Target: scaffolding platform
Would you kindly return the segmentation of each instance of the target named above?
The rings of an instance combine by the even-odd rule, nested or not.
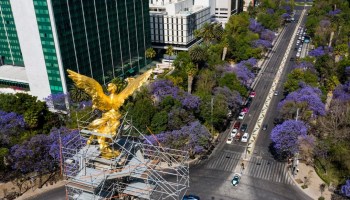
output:
[[[115,136],[109,137],[109,148],[120,153],[117,157],[109,158],[103,157],[98,146],[94,140],[89,146],[86,142],[88,138],[92,135],[105,137],[106,135],[83,129],[77,137],[70,140],[62,149],[64,169],[68,182],[66,185],[68,199],[100,199],[133,196],[142,199],[172,199],[177,200],[181,199],[186,192],[189,186],[189,179],[188,152],[165,148],[157,146],[151,145],[145,136],[132,125],[131,121],[124,117],[118,132]]]

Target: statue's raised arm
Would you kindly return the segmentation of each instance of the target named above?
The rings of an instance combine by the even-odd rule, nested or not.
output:
[[[98,109],[102,111],[107,111],[112,109],[112,103],[110,98],[105,94],[101,85],[95,80],[86,76],[80,74],[68,69],[67,71],[69,75],[68,75],[74,82],[77,87],[84,90],[92,99],[93,109]]]

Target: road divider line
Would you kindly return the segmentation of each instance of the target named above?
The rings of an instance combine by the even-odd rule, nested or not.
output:
[[[260,128],[265,117],[272,100],[272,98],[277,87],[277,85],[281,78],[281,76],[286,66],[287,57],[288,57],[291,50],[291,48],[294,43],[298,28],[300,25],[304,17],[306,11],[304,9],[299,20],[295,30],[294,31],[292,35],[292,38],[289,43],[279,68],[277,72],[271,87],[265,100],[263,108],[265,108],[266,109],[262,109],[249,140],[247,145],[246,150],[242,159],[246,160],[250,160],[251,157],[254,153],[254,151],[256,140],[260,131]],[[268,65],[266,64],[265,68]],[[257,83],[256,81],[255,86]],[[259,79],[260,81],[260,76]]]

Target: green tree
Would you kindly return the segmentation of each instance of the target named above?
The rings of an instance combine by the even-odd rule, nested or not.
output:
[[[156,55],[156,51],[154,49],[150,47],[151,48],[146,49],[145,54],[146,58],[149,59],[153,59]]]
[[[189,55],[191,59],[196,65],[197,69],[200,68],[198,67],[199,63],[206,61],[207,57],[206,50],[205,51],[204,46],[197,45],[193,46],[193,47],[189,49]]]
[[[234,73],[226,73],[225,75],[218,80],[219,86],[222,87],[226,86],[227,87],[233,91],[234,90],[240,93],[240,95],[246,97],[247,95],[247,90],[239,81]]]
[[[171,46],[167,46],[166,53],[168,56],[169,64],[170,66],[170,59],[173,54],[174,54],[174,50],[173,46],[169,45]]]
[[[208,44],[215,42],[219,42],[221,39],[224,33],[224,31],[221,24],[216,22],[214,23],[206,23],[199,29],[195,31],[195,37],[200,38],[202,38],[205,43]]]
[[[184,66],[185,66],[189,63],[191,62],[191,58],[188,52],[186,51],[182,51],[178,53],[175,60],[174,60],[173,64],[176,68],[180,69]]]
[[[167,128],[168,119],[168,115],[167,111],[163,110],[164,111],[157,112],[153,117],[151,123],[151,129],[154,134],[157,134],[161,132],[166,130]]]
[[[199,96],[209,95],[212,93],[212,89],[214,88],[216,84],[215,73],[212,71],[208,69],[203,69],[205,70],[201,70],[199,74],[198,81],[196,81],[196,94]]]
[[[9,149],[7,148],[0,148],[0,167],[1,171],[5,169],[6,169],[6,165],[5,163],[6,157],[9,153]]]
[[[198,70],[197,69],[193,63],[191,62],[186,65],[186,69],[185,69],[188,76],[188,93],[191,93],[192,91],[192,85],[194,77]]]
[[[69,94],[70,97],[73,102],[79,102],[91,100],[91,98],[84,90],[79,88],[74,85],[72,85],[70,89]]]
[[[299,83],[302,82],[303,82],[313,87],[318,87],[318,78],[315,74],[308,70],[306,71],[301,70],[303,69],[295,69],[290,73],[288,74],[286,82],[284,84],[284,90],[289,93],[297,90],[300,88]]]
[[[116,91],[118,93],[120,93],[123,89],[124,91],[124,89],[128,84],[126,81],[119,77],[115,77],[115,78],[111,80],[111,83],[115,84],[117,88]]]
[[[129,110],[129,115],[132,117],[133,125],[136,127],[141,131],[146,130],[146,127],[150,125],[153,117],[156,112],[156,108],[155,108],[151,99],[147,98],[139,98],[141,99],[137,99],[135,103],[131,105],[128,106]]]

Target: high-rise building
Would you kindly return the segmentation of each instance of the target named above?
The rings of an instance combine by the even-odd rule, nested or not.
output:
[[[223,27],[227,23],[231,15],[234,15],[239,13],[243,11],[243,0],[210,0],[215,2],[213,3],[212,3],[215,7],[215,13],[212,20],[220,23],[222,23]]]
[[[1,47],[0,54],[2,64],[7,65],[24,66],[28,81],[31,94],[42,99],[53,93],[67,92],[67,87],[72,83],[67,77],[66,69],[71,69],[85,75],[92,77],[102,84],[105,84],[113,78],[118,76],[123,77],[135,74],[147,65],[145,57],[145,51],[150,45],[149,0],[0,0],[0,43]]]
[[[194,0],[150,0],[150,9],[151,39],[153,47],[162,49],[169,45],[173,46],[175,50],[187,50],[199,40],[194,37],[194,31],[201,28],[205,22],[210,23],[210,7],[207,5],[198,5],[194,4]]]

